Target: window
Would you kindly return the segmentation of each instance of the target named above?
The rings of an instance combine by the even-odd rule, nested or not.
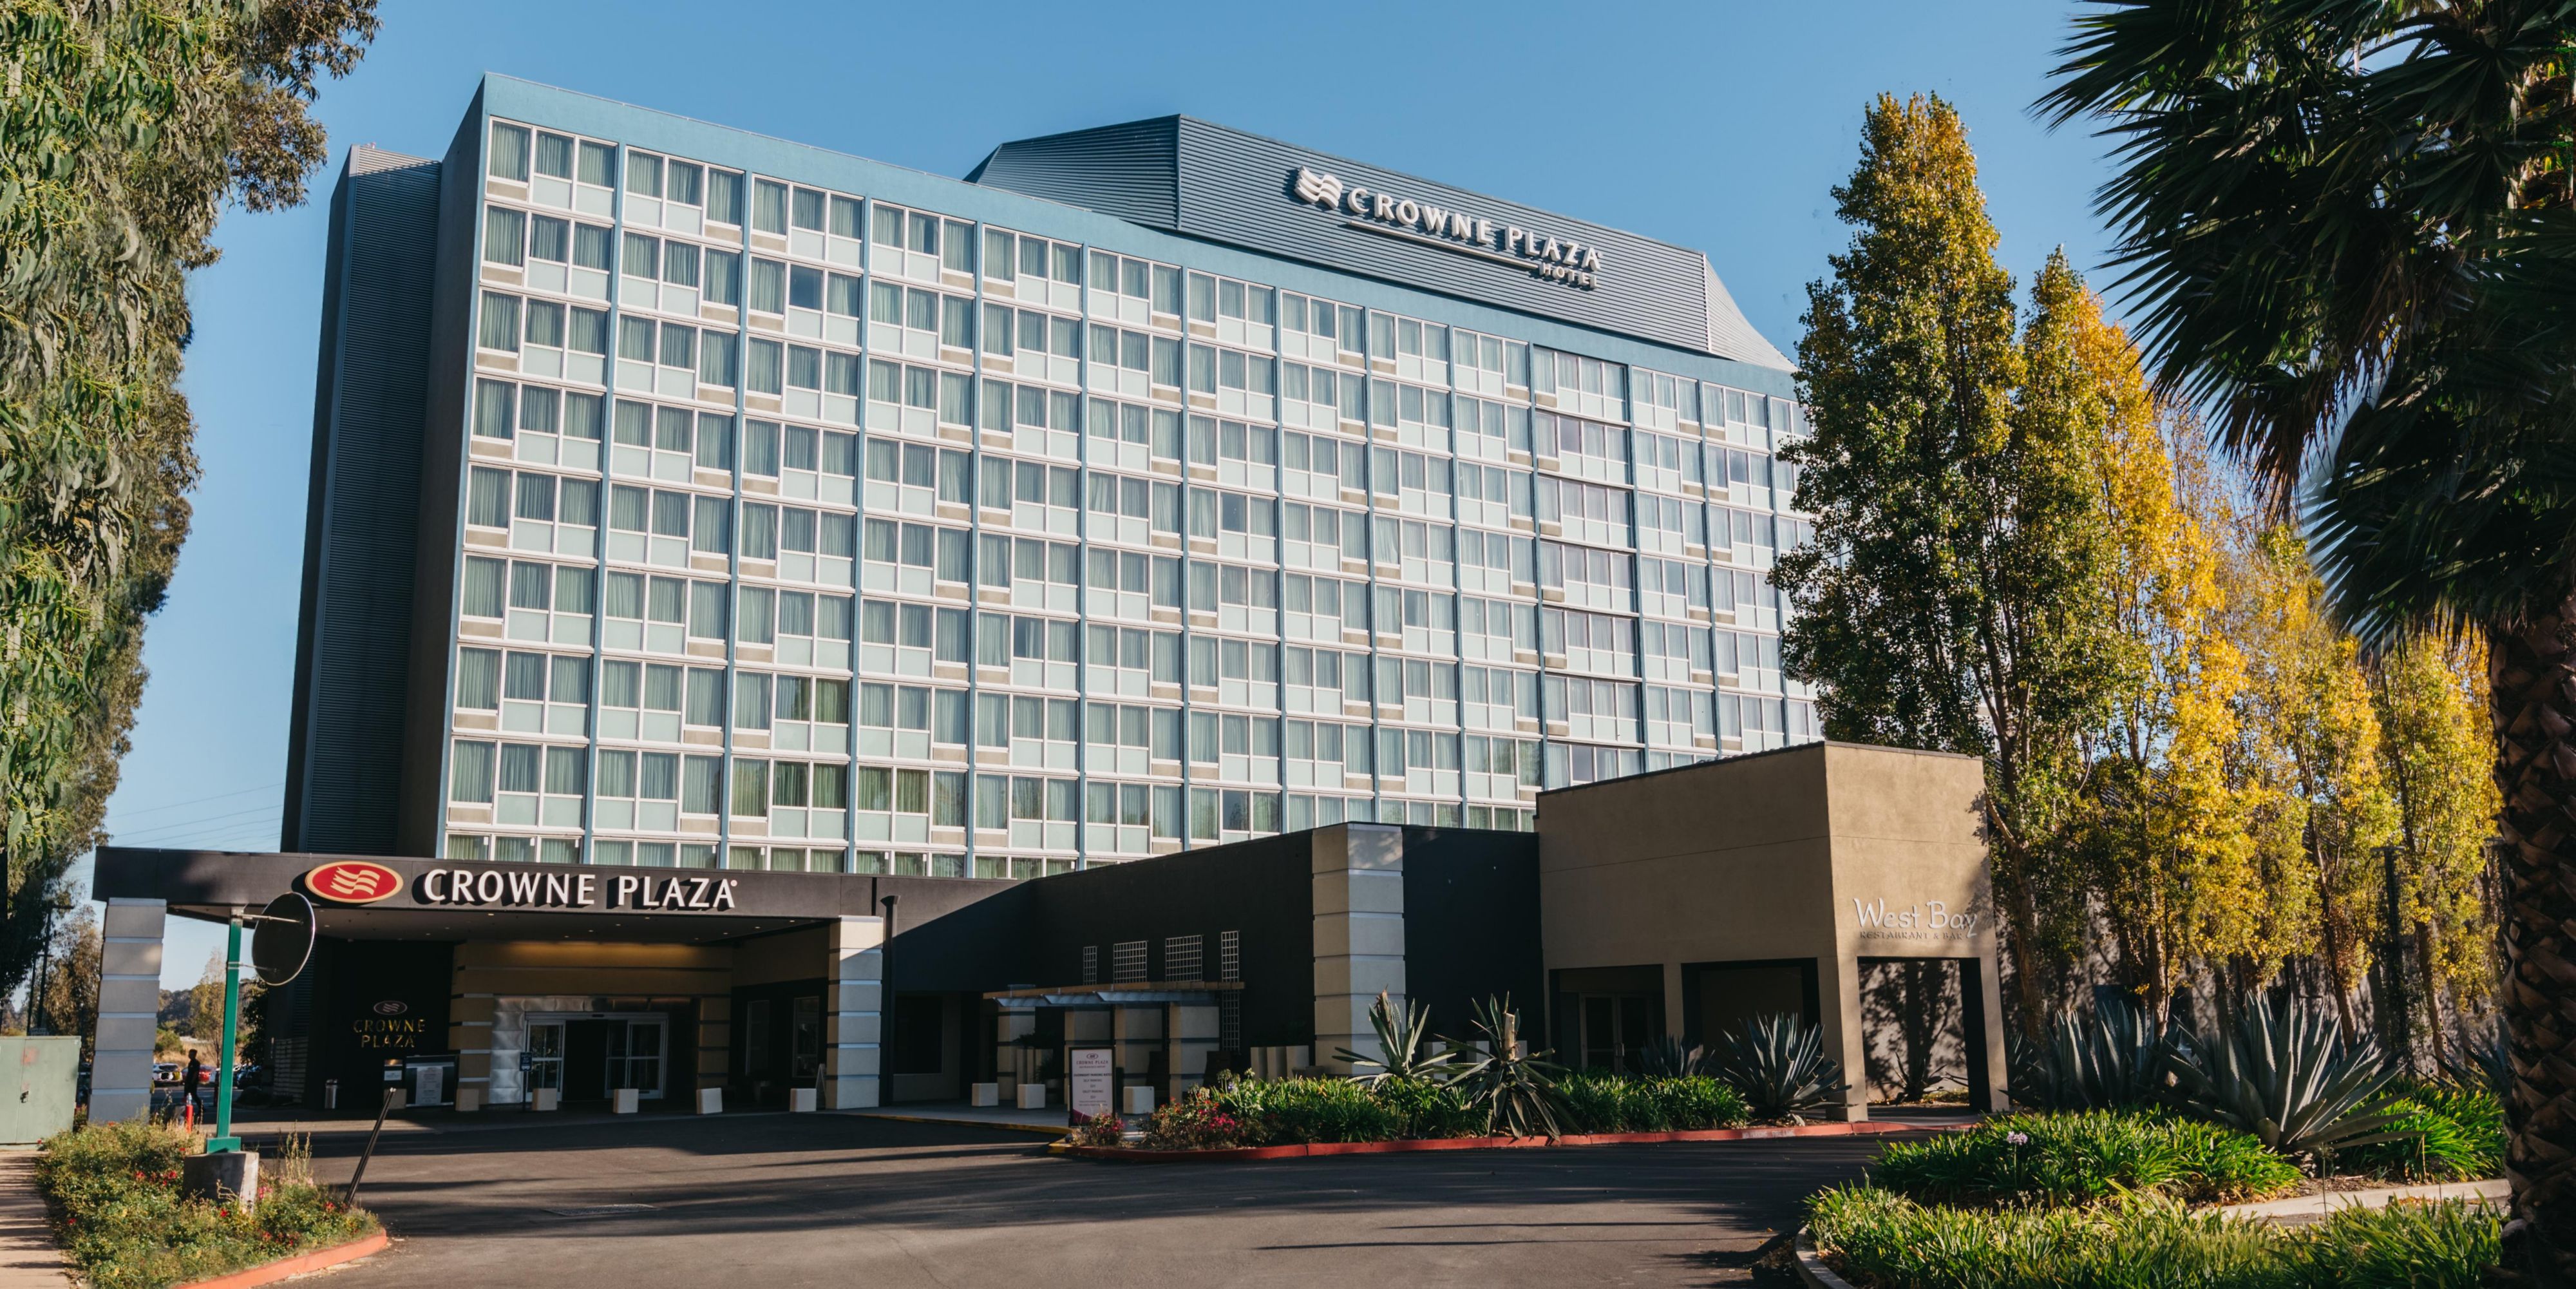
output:
[[[469,555],[465,560],[465,573],[461,598],[461,611],[465,616],[497,619],[504,616],[506,605],[507,562],[499,559]]]
[[[492,177],[522,182],[529,179],[530,132],[526,127],[495,122],[492,128],[491,149],[488,170]]]
[[[490,803],[493,799],[495,783],[495,743],[460,739],[454,741],[450,766],[451,800],[463,803]]]
[[[520,345],[520,302],[517,297],[487,291],[482,294],[482,303],[479,342],[483,348],[517,352]]]
[[[498,206],[486,207],[483,258],[488,263],[517,267],[525,263],[524,246],[528,219],[522,212]]]

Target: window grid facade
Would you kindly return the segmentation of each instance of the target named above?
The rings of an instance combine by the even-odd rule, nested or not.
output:
[[[1772,452],[1800,429],[1797,408],[1764,395],[1026,232],[519,122],[494,120],[485,154],[444,809],[449,857],[1015,878],[1348,820],[1525,829],[1536,791],[1816,737],[1811,694],[1781,680],[1771,561],[1806,532]]]

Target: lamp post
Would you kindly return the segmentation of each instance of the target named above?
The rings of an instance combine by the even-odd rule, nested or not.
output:
[[[223,1022],[217,1083],[215,1135],[206,1142],[206,1152],[210,1154],[240,1151],[240,1141],[232,1132],[232,1115],[240,1003],[240,977],[243,923],[242,913],[238,909],[229,920],[227,941]]]

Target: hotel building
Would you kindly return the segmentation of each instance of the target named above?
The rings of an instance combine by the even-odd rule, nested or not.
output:
[[[492,75],[438,160],[356,148],[333,197],[283,848],[288,852],[1017,879],[1345,822],[1528,830],[1536,792],[1815,738],[1811,695],[1781,677],[1772,559],[1804,534],[1777,449],[1801,430],[1787,361],[1744,320],[1702,253],[1180,116],[1002,144],[960,181]]]

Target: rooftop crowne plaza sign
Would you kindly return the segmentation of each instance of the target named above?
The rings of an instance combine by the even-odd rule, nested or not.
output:
[[[1495,221],[1484,217],[1354,185],[1346,187],[1335,175],[1300,166],[1294,173],[1289,189],[1295,201],[1345,216],[1345,226],[1524,269],[1541,278],[1588,291],[1596,288],[1600,257],[1596,246]]]

